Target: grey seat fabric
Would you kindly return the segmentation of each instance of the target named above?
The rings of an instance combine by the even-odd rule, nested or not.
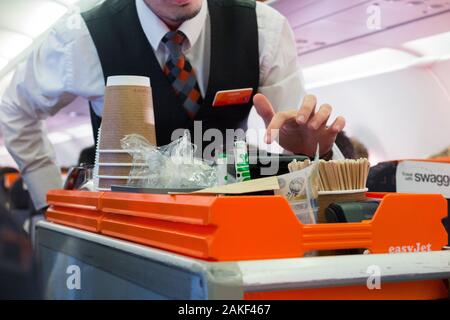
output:
[[[14,220],[15,220],[18,225],[25,226],[26,221],[30,220],[33,216],[37,214],[28,191],[26,189],[22,179],[20,177],[12,186],[9,192],[9,197],[10,211]],[[32,229],[28,228],[28,231],[25,227],[25,230],[31,234]]]
[[[0,206],[0,300],[7,299],[41,299],[40,280],[30,241],[27,235],[22,229],[12,218],[10,213],[2,206]]]
[[[9,201],[11,209],[24,210],[30,210],[30,212],[35,211],[34,206],[31,200],[29,193],[26,189],[22,178],[19,178],[12,186],[9,192]]]

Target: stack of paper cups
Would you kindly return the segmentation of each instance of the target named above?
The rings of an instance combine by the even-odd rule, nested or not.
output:
[[[152,144],[156,145],[156,138],[154,114],[151,87],[149,77],[133,76],[114,76],[108,78],[105,93],[105,97],[101,129],[99,131],[96,154],[96,163],[94,171],[94,178],[96,189],[101,191],[110,189],[112,185],[126,185],[130,176],[130,171],[133,166],[133,158],[131,154],[137,150],[123,150],[121,147],[121,139],[130,134],[137,134],[142,136],[148,140]]]

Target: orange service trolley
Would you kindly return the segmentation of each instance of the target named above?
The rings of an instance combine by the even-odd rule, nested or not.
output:
[[[223,298],[224,292],[239,292],[230,298],[261,299],[437,299],[448,298],[448,279],[450,275],[450,252],[444,249],[449,238],[441,221],[448,216],[447,200],[439,195],[383,194],[368,194],[368,196],[383,198],[372,220],[354,223],[304,225],[298,220],[285,199],[278,196],[242,196],[164,195],[54,190],[48,194],[49,208],[46,215],[48,221],[74,229],[81,234],[93,234],[100,239],[113,239],[118,242],[135,244],[165,255],[185,259],[200,265],[211,274],[211,270],[225,268],[223,274],[232,274],[232,277],[216,279],[220,286],[208,285],[209,294],[203,298]],[[342,249],[365,249],[368,254],[347,256],[303,257],[309,252]],[[381,287],[371,286],[369,282],[372,269],[380,271]]]

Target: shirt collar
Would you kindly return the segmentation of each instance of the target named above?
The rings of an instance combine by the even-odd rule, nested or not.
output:
[[[158,49],[162,39],[170,30],[160,18],[145,4],[144,0],[136,0],[136,5],[139,19],[144,32],[152,47],[155,51]],[[183,23],[178,30],[183,32],[186,36],[188,40],[188,48],[192,47],[196,42],[200,36],[206,21],[208,10],[207,1],[203,0],[202,6],[201,10],[197,16]]]

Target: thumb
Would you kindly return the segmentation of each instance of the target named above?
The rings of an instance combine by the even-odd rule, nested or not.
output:
[[[270,123],[275,114],[275,112],[273,107],[269,100],[262,94],[257,94],[254,96],[253,103],[255,108],[257,112],[261,117],[264,121],[267,127]]]

